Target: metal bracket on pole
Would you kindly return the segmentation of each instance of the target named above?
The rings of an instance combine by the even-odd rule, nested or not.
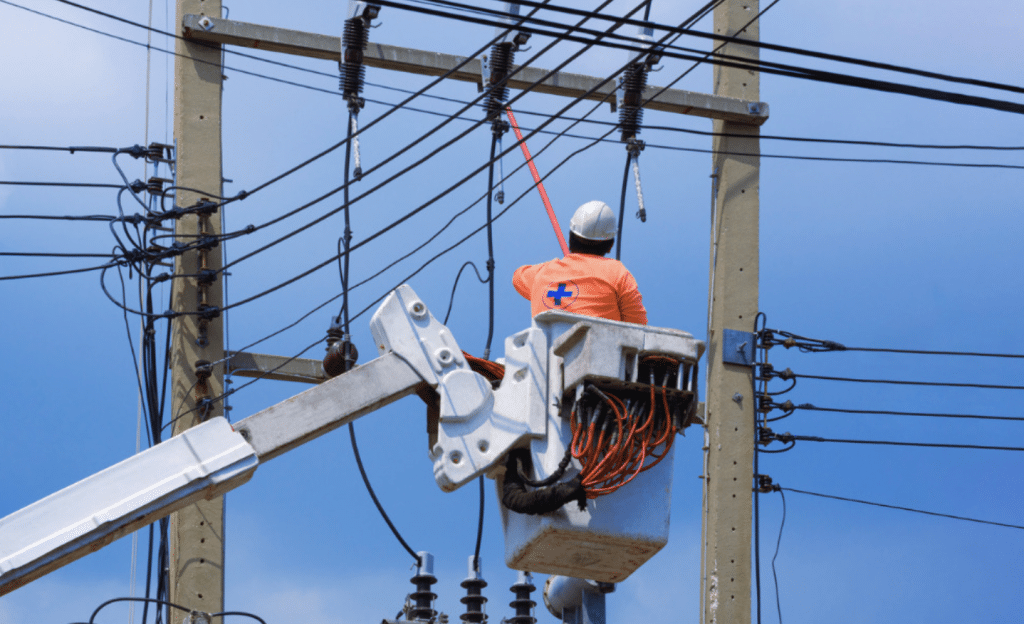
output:
[[[738,330],[726,329],[723,332],[723,338],[722,359],[723,363],[747,366],[754,366],[754,354],[756,343],[756,335],[751,332],[746,332]]]

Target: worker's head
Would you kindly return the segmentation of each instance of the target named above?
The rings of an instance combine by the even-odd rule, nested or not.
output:
[[[585,203],[577,209],[570,222],[570,234],[569,247],[571,253],[581,253],[604,256],[613,248],[617,227],[615,215],[611,208],[603,202],[595,200]]]

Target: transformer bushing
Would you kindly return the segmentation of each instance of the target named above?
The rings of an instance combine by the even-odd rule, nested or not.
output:
[[[433,574],[434,557],[431,553],[420,550],[417,554],[419,560],[416,570],[416,574],[411,580],[417,589],[410,596],[415,605],[409,610],[409,618],[413,620],[428,621],[437,616],[437,611],[432,607],[437,595],[431,591],[431,586],[438,581]]]
[[[516,582],[510,589],[515,595],[515,599],[508,604],[515,610],[515,615],[505,621],[509,624],[535,624],[537,620],[533,615],[533,610],[537,603],[531,599],[531,594],[536,588],[533,583],[532,577],[529,572],[520,571]]]
[[[487,602],[487,598],[482,595],[481,590],[488,585],[482,577],[482,565],[480,559],[475,556],[470,556],[468,562],[468,576],[460,585],[467,590],[467,595],[459,600],[466,606],[466,612],[459,617],[463,622],[474,623],[486,622],[488,618],[482,607]]]

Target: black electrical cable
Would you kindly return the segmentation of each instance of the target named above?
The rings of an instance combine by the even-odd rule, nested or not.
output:
[[[882,348],[850,347],[844,347],[844,351],[855,351],[908,354],[966,356],[983,357],[1024,359],[1024,354],[987,353],[979,352],[951,351],[921,350]]]
[[[351,318],[354,320],[361,316],[386,297],[388,293],[399,285],[406,282],[422,271],[436,260],[458,247],[483,230],[485,226],[480,226],[452,245],[436,254],[382,295],[376,299]],[[598,144],[597,140],[579,149],[569,155],[543,176],[541,181],[544,181],[575,156]],[[531,185],[514,200],[494,217],[495,221],[506,213],[522,199],[532,192],[535,185]],[[612,133],[614,129],[608,132],[605,136]]]
[[[495,294],[494,290],[495,276],[495,260],[494,260],[492,203],[494,190],[494,174],[495,154],[499,136],[496,132],[492,132],[488,168],[488,187],[486,201],[486,232],[488,256],[486,266],[488,275],[487,279],[489,292],[488,332],[483,353],[484,359],[490,359],[490,350],[494,332],[495,306]]]
[[[400,256],[378,271],[350,288],[354,289],[365,284],[379,276],[402,261],[410,257],[427,246],[456,221],[460,217],[468,212],[486,198],[487,194],[483,193],[474,202],[453,215],[448,222],[433,234],[424,242]],[[560,132],[554,133],[555,137],[536,152],[532,154],[532,160],[534,160],[554,145],[557,140],[564,136],[572,136],[565,133],[580,121],[576,121]],[[528,167],[529,163],[524,161],[501,179],[499,185],[511,179],[516,173]],[[589,115],[596,111],[608,98],[597,103],[584,115]],[[612,97],[611,93],[606,97]],[[608,136],[609,132],[603,136]]]
[[[94,624],[95,618],[99,613],[103,609],[111,604],[122,602],[134,602],[155,603],[164,606],[174,608],[187,613],[192,612],[189,608],[163,600],[148,598],[122,597],[118,597],[103,602],[93,613],[89,620],[88,624]]]
[[[256,615],[251,613],[239,611],[226,611],[210,614],[211,618],[214,618],[228,616],[241,616],[250,618],[256,620],[262,624],[267,624],[263,619]]]
[[[455,137],[390,177],[353,199],[349,205],[356,203],[437,155],[466,136],[487,120],[480,120]],[[221,270],[225,270],[231,266],[247,259],[319,223],[343,208],[339,207],[271,242],[226,264]],[[392,160],[410,149],[452,121],[455,117],[451,117],[363,173],[364,177],[382,167]],[[592,42],[571,55],[510,100],[509,105],[515,102],[595,44]],[[419,212],[465,183],[490,165],[493,160],[479,167],[430,201],[422,205],[395,223],[395,225]],[[542,124],[539,129],[544,128],[577,103],[596,91],[612,80],[615,74],[591,88],[587,93],[574,99]],[[339,191],[343,187],[339,187],[300,207],[263,224],[256,229],[261,229],[299,212]],[[528,66],[529,62],[538,57],[561,40],[557,38],[526,62],[496,83],[493,88],[498,88],[506,84],[509,78]],[[484,92],[456,114],[461,114],[471,106],[488,95]],[[519,142],[502,151],[499,159],[515,150]],[[522,139],[525,141],[533,136],[535,131]],[[601,6],[609,4],[611,0],[606,0]],[[631,13],[640,9],[638,5]],[[367,238],[363,243],[370,242]],[[380,118],[370,123],[376,123]]]
[[[370,237],[362,241],[352,249],[369,242],[378,236],[408,219],[445,196],[469,180],[491,163],[485,163],[441,193]],[[286,281],[248,298],[231,304],[222,309],[243,305],[288,285],[326,266],[335,260],[332,258]],[[414,167],[419,165],[464,136],[474,128],[471,128],[463,133],[387,180],[352,200],[352,204],[367,196]],[[337,212],[340,208],[331,211],[265,246],[222,267],[222,271],[235,263],[252,256],[316,224]],[[595,85],[586,93],[576,98],[548,120],[541,125],[541,129],[555,120],[558,116],[611,80],[610,76]],[[562,63],[559,68],[572,61],[587,48],[583,48]],[[533,84],[538,84],[557,71],[557,67]],[[499,158],[514,150],[520,142],[503,151]],[[527,90],[511,99],[513,101],[527,92]],[[537,131],[523,138],[524,141]],[[639,11],[640,5],[632,11]],[[584,149],[591,147],[593,143]]]
[[[0,181],[0,185],[29,186],[62,187],[87,188],[122,188],[123,185],[117,184],[95,183],[61,182],[43,181]]]
[[[117,261],[97,266],[77,269],[49,272],[30,274],[7,276],[0,276],[0,281],[8,281],[43,277],[58,276],[88,272],[99,270],[105,270],[117,265]]]
[[[452,289],[448,308],[442,324],[447,325],[453,306],[454,298],[457,286],[462,273],[464,269],[471,266],[473,269],[480,283],[487,283],[487,280],[481,276],[479,271],[476,266],[472,261],[467,261],[462,265],[457,273]]]
[[[760,469],[759,462],[760,453],[754,452],[753,457],[753,473],[752,477],[753,505],[754,555],[755,587],[757,623],[760,624],[762,612],[761,607],[760,550],[760,521],[759,504],[761,492],[759,488]],[[767,379],[756,374],[751,376],[752,395],[754,399],[754,422],[753,441],[755,449],[759,439],[759,432],[764,423],[758,421],[763,414],[759,408],[764,399],[758,394],[757,385],[759,380],[762,385],[762,392],[766,392]],[[755,348],[761,352],[756,365],[766,363],[768,351],[759,343],[755,343]],[[758,324],[766,321],[766,314],[760,311],[755,315],[754,328],[754,333],[758,334]]]
[[[682,35],[686,35],[728,43],[742,43],[742,45],[803,56],[918,76],[927,78],[1017,93],[1024,93],[1024,87],[957,76],[875,61],[781,45],[756,40],[752,41],[738,40],[735,35],[725,35],[709,32],[696,31],[689,27],[674,27],[670,25],[632,19],[626,19],[626,24]],[[558,5],[545,6],[549,10],[574,15],[579,15],[592,12]],[[538,24],[559,27],[560,23],[531,17],[527,21],[528,25]],[[614,35],[613,39],[643,44],[643,40],[627,35]],[[451,0],[434,0],[437,4],[462,8],[468,6]],[[401,6],[399,3],[382,0],[381,5],[412,10],[417,10],[410,7]],[[599,13],[592,17],[608,21],[617,20],[617,17]],[[448,14],[443,16],[480,23],[485,21]],[[518,5],[526,7],[536,6],[537,2],[527,0],[517,1]],[[530,27],[531,33],[544,34],[540,29]],[[675,46],[659,46],[659,49],[673,49]],[[621,47],[606,42],[605,47]],[[490,10],[489,13],[501,15],[499,11]],[[587,34],[587,29],[580,29],[581,33]],[[675,49],[690,50],[687,48],[675,47]]]
[[[894,411],[888,410],[865,410],[842,408],[819,407],[809,403],[793,405],[791,409],[800,410],[806,410],[828,412],[858,414],[883,415],[912,416],[954,418],[992,420],[1011,421],[1024,421],[1024,417],[943,413],[921,412]]]
[[[867,379],[815,375],[805,374],[789,373],[792,377],[797,379],[802,378],[822,380],[867,383],[924,386],[953,387],[959,387],[989,389],[1024,390],[1024,386],[1014,385],[984,384],[953,382],[936,382],[893,380]]]
[[[782,490],[787,488],[780,488],[779,492],[782,499],[782,516],[775,554],[772,560],[772,568],[775,587],[776,599],[779,621],[782,624],[781,605],[779,597],[779,589],[775,564],[779,551],[786,515],[786,506],[784,494]]]
[[[430,258],[418,268],[356,314],[352,316],[350,320],[354,321],[375,306],[400,284],[405,283],[435,261],[456,248],[483,230],[485,226],[480,226],[452,245]],[[322,342],[318,340],[308,346],[299,353],[289,358],[273,369],[264,372],[250,381],[221,395],[209,400],[213,402],[218,401],[247,387],[271,374]],[[568,155],[543,176],[541,182],[545,181],[560,168],[576,156],[598,144],[598,139]],[[535,185],[531,185],[493,218],[496,220],[505,214],[521,200],[533,191]],[[181,415],[179,407],[179,413],[163,427],[171,426],[174,422],[198,408],[193,408]],[[337,295],[318,307],[323,307],[341,295]],[[615,131],[613,127],[604,137]],[[191,387],[186,393],[191,392]],[[334,261],[333,257],[330,262]]]
[[[867,440],[835,439],[815,436],[805,436],[786,433],[777,435],[773,438],[783,442],[796,441],[802,441],[878,445],[904,446],[936,448],[1014,451],[1024,451],[1024,447],[1016,447],[981,445],[932,443]]]
[[[819,497],[857,503],[886,508],[906,511],[940,517],[984,524],[1024,530],[1024,525],[1018,525],[985,520],[912,508],[901,506],[868,501],[845,497],[811,492],[783,486],[783,490]]]
[[[65,215],[0,215],[0,219],[13,219],[36,220],[56,220],[79,221],[92,221],[105,222],[115,220],[116,217],[100,215],[87,215],[83,216]]]
[[[230,199],[225,202],[243,198],[254,193],[295,172],[318,159],[330,153],[345,143],[342,141],[332,146],[309,159],[247,192],[243,191],[240,196]],[[434,80],[418,92],[422,93],[433,87],[471,61],[484,51],[489,48],[491,44],[505,35],[500,35],[468,57],[456,66]],[[89,28],[37,11],[15,4],[6,0],[0,0],[0,3],[11,5],[40,15],[94,32],[140,46],[150,48],[151,46]],[[107,13],[65,0],[58,1],[126,23],[162,34],[180,39],[180,36],[165,32]],[[338,95],[336,91],[323,89],[270,77],[253,72],[249,72],[235,68],[224,67],[228,69],[251,75],[328,93]],[[361,132],[365,132],[398,109],[397,107],[365,125]],[[182,55],[157,48],[151,48],[160,51],[178,56]],[[418,94],[405,99],[406,103],[417,97]],[[259,60],[258,56],[242,55]],[[332,194],[341,189],[336,189]],[[210,63],[205,61],[196,61],[202,62]]]
[[[756,156],[769,159],[782,159],[818,162],[842,162],[876,164],[898,164],[926,166],[972,168],[988,168],[1018,170],[1024,169],[1024,166],[998,163],[972,163],[894,159],[811,156],[739,152],[694,148],[646,142],[646,148],[697,153],[744,156]],[[760,136],[761,139],[775,139],[808,142],[888,145],[892,147],[913,147],[939,149],[1022,150],[1024,147],[964,146],[942,145],[885,144],[880,142],[836,140],[773,136]],[[435,116],[450,117],[447,113],[407,106],[403,109]],[[649,129],[682,132],[697,132],[684,129],[652,126],[645,126]],[[711,136],[738,137],[743,135],[727,133],[697,133]],[[365,101],[386,106],[394,106],[391,103],[367,98]],[[593,139],[589,135],[565,134],[568,138]],[[593,120],[583,120],[589,123],[614,126],[618,124]],[[556,134],[553,130],[535,130],[540,134]],[[602,142],[620,144],[618,139],[606,139]],[[460,120],[473,123],[474,119],[455,116]],[[559,116],[564,120],[569,121],[575,119],[568,116]],[[533,131],[535,129],[523,126],[523,131]]]
[[[109,253],[100,254],[90,253],[66,253],[22,252],[0,252],[0,256],[27,257],[64,257],[87,258],[95,258],[100,257],[107,258],[111,257]]]
[[[705,61],[715,65],[839,85],[911,96],[1020,114],[1024,114],[1024,104],[934,89],[819,70],[815,70],[757,59],[742,58],[717,53],[714,58]],[[381,5],[445,17],[454,15],[425,8],[412,7],[387,0],[380,0]],[[686,54],[666,49],[658,49],[661,56],[684,60],[706,60],[691,54]],[[688,30],[685,34],[702,35],[744,45],[757,46],[758,42],[731,38]],[[637,52],[646,52],[648,47],[605,42],[603,46]],[[458,15],[459,20],[494,26],[501,25],[497,21]],[[984,83],[990,88],[1024,93],[1024,89],[996,83]],[[587,37],[582,35],[568,35],[565,40],[581,43],[588,43]],[[969,80],[935,74],[928,76],[959,83]],[[539,35],[555,36],[558,31],[545,31],[534,27],[530,30]],[[579,29],[580,33],[586,34],[589,29]],[[907,73],[922,74],[917,70],[911,70]],[[972,81],[968,84],[977,84],[982,81]]]
[[[67,151],[73,154],[77,151],[86,152],[93,152],[112,153],[119,148],[107,147],[83,146],[71,147],[44,146],[22,145],[0,145],[0,149],[21,150],[52,151]]]
[[[621,257],[622,234],[624,223],[625,202],[630,170],[631,156],[627,151],[620,197],[620,208],[618,220],[618,234],[616,244],[616,254],[615,259],[620,261]]]
[[[480,554],[484,523],[485,501],[485,488],[484,475],[478,476],[479,488],[479,509],[478,522],[474,554],[474,562],[476,571],[480,571]]]
[[[350,438],[354,456],[361,476],[368,492],[379,512],[396,538],[407,552],[419,563],[419,556],[409,545],[401,535],[385,511],[377,497],[370,483],[365,470],[359,453],[354,430],[354,424],[350,422],[349,427]]]

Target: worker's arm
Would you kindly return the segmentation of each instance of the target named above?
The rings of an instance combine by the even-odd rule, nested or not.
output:
[[[626,270],[621,278],[617,293],[620,315],[622,321],[644,325],[648,324],[647,313],[642,301],[642,296],[639,290],[636,282],[632,275]]]
[[[532,285],[538,269],[538,265],[525,265],[520,267],[514,272],[512,282],[514,287],[519,294],[528,300],[531,300],[531,293]]]

